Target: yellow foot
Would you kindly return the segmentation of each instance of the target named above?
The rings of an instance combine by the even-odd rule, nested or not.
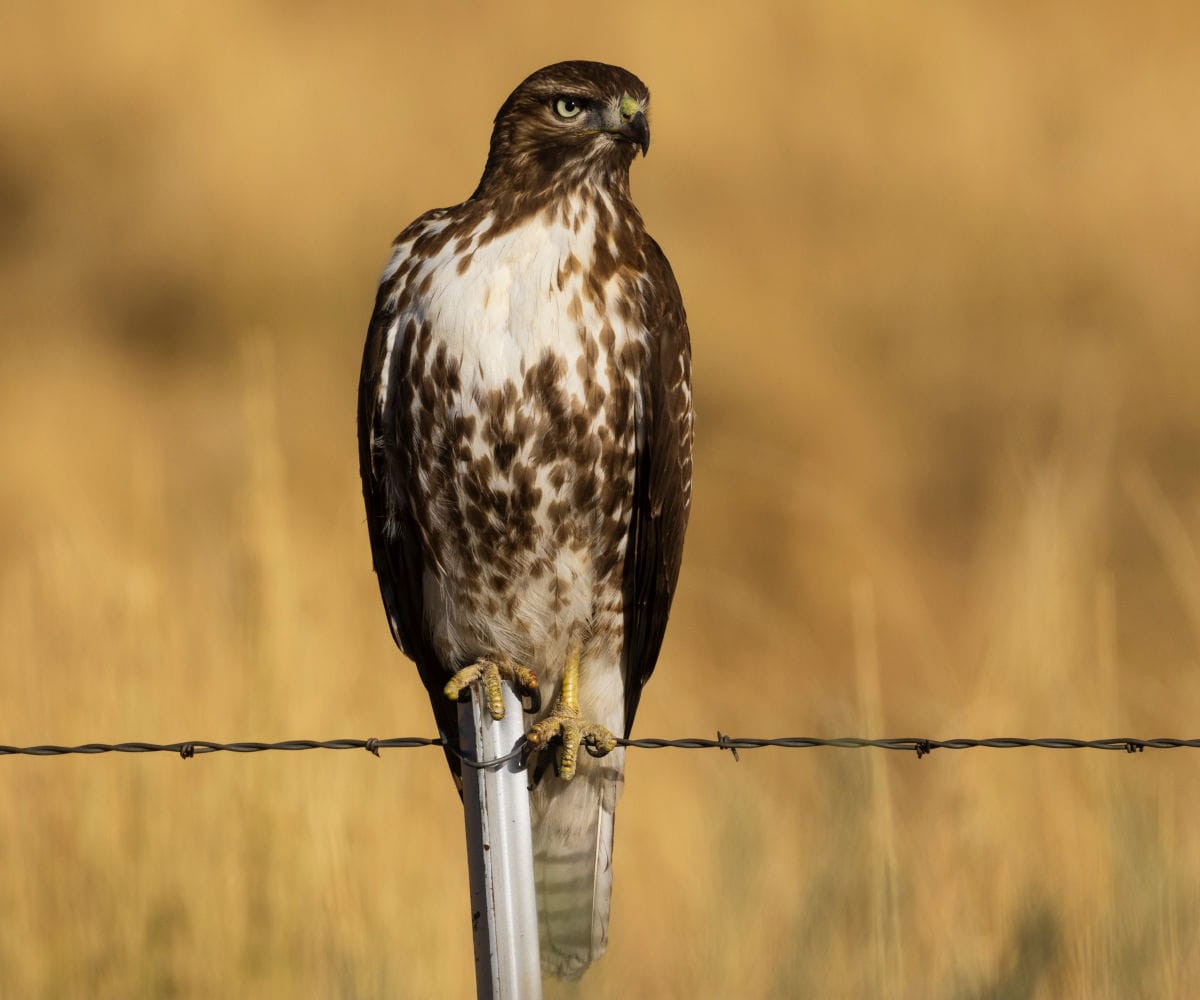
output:
[[[486,706],[493,719],[499,720],[504,718],[505,712],[501,679],[508,680],[520,697],[527,695],[534,701],[534,712],[540,704],[537,679],[533,672],[526,667],[514,664],[506,657],[485,657],[468,666],[457,671],[443,689],[447,698],[457,701],[462,693],[473,683],[478,683]]]
[[[554,708],[548,716],[534,725],[527,735],[527,741],[534,749],[542,749],[557,737],[562,738],[558,759],[558,774],[564,780],[570,780],[576,772],[580,744],[585,744],[594,756],[604,756],[616,748],[616,739],[606,727],[584,720],[579,705],[580,650],[576,647],[571,650],[564,670],[559,693]]]
[[[617,745],[612,732],[603,726],[584,720],[578,707],[568,705],[560,698],[551,714],[534,725],[527,735],[527,742],[536,749],[541,749],[557,737],[561,737],[561,746],[558,757],[558,775],[564,780],[570,780],[576,772],[580,744],[587,744],[590,752],[597,756],[602,756],[612,751]]]

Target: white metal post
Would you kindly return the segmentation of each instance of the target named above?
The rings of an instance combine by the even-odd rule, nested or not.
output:
[[[527,773],[518,758],[483,770],[463,765],[463,800],[465,815],[478,1000],[540,1000],[542,994]],[[510,753],[524,733],[524,715],[521,702],[508,683],[502,681],[506,718],[496,721],[481,703],[478,688],[472,684],[470,703],[459,703],[460,745],[465,756],[477,760],[492,760]]]

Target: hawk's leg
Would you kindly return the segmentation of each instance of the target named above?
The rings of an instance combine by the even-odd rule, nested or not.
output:
[[[606,727],[586,721],[580,709],[578,694],[580,655],[577,647],[572,649],[565,666],[558,697],[550,714],[533,726],[527,735],[527,742],[536,749],[544,747],[557,737],[562,738],[558,761],[558,774],[564,780],[569,780],[575,775],[580,745],[586,742],[592,752],[599,756],[609,753],[616,747],[616,739]]]
[[[474,663],[457,671],[443,689],[447,698],[457,701],[460,695],[473,683],[479,684],[485,705],[494,720],[504,719],[505,713],[501,680],[508,680],[519,696],[529,695],[534,701],[535,707],[540,704],[537,679],[533,672],[526,667],[515,664],[506,656],[480,658]]]

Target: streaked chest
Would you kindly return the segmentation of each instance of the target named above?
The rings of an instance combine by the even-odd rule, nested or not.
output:
[[[551,219],[540,215],[493,238],[488,217],[408,270],[405,285],[396,290],[399,312],[388,351],[403,349],[404,393],[398,404],[408,409],[416,499],[428,513],[428,543],[443,569],[471,576],[480,561],[498,577],[536,570],[537,560],[564,549],[587,551],[601,577],[614,572],[622,553],[642,407],[641,376],[648,339],[639,309],[641,272],[626,262],[593,213],[582,211],[573,217]]]
[[[616,239],[607,233],[596,212],[582,208],[562,219],[544,212],[498,235],[492,235],[493,218],[486,216],[469,232],[449,240],[430,257],[412,267],[394,294],[403,304],[395,327],[402,336],[408,319],[415,319],[418,331],[427,324],[430,348],[409,369],[413,377],[423,376],[437,353],[460,362],[459,374],[464,394],[503,388],[510,383],[519,390],[529,370],[551,353],[565,362],[561,386],[579,397],[589,394],[588,377],[597,378],[601,389],[607,389],[610,355],[618,366],[627,366],[635,349],[646,341],[642,323],[629,304],[637,297],[642,276],[620,257]]]

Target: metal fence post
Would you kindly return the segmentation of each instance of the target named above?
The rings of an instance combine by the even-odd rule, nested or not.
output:
[[[478,1000],[540,1000],[542,994],[527,774],[517,759],[493,768],[479,769],[463,766],[463,789]],[[471,702],[459,702],[460,746],[468,757],[481,760],[494,759],[510,753],[525,731],[522,704],[507,682],[503,683],[505,718],[496,722],[481,703],[478,689],[473,684]]]

